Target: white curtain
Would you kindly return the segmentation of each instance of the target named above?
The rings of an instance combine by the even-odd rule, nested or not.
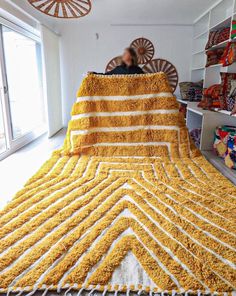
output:
[[[41,25],[41,33],[43,52],[43,60],[45,77],[44,81],[45,91],[48,126],[48,133],[50,138],[53,135],[63,127],[62,118],[62,107],[61,88],[60,65],[60,56],[59,45],[60,37],[45,26]]]

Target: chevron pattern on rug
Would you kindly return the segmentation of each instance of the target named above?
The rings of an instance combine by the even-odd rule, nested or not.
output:
[[[31,295],[38,290],[43,292],[61,290],[66,294],[71,290],[83,291],[124,292],[174,293],[211,294],[224,295],[235,291],[236,282],[235,229],[235,210],[236,188],[203,158],[200,153],[191,143],[183,120],[178,112],[176,99],[169,92],[169,87],[164,74],[154,74],[126,77],[104,77],[92,75],[85,79],[79,92],[77,101],[73,107],[71,120],[63,149],[54,152],[52,156],[16,195],[12,201],[1,211],[0,222],[0,292],[9,293],[27,292]]]

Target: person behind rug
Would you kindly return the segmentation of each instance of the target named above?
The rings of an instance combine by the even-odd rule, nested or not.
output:
[[[130,47],[125,49],[123,54],[122,57],[122,61],[121,65],[118,66],[112,70],[105,73],[104,75],[119,75],[138,74],[142,74],[144,73],[142,69],[138,66],[138,58],[136,52],[133,48]],[[93,72],[91,73],[98,74],[102,74],[100,73]]]

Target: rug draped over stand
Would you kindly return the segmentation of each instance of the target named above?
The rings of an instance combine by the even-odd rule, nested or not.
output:
[[[127,76],[112,76],[90,75],[84,79],[72,110],[72,114],[63,148],[54,152],[52,156],[15,196],[0,213],[0,292],[17,294],[24,291],[31,295],[36,291],[61,291],[66,294],[73,290],[78,291],[124,292],[128,295],[130,291],[154,293],[185,293],[202,294],[217,293],[221,295],[234,292],[236,284],[235,222],[236,188],[206,161],[190,140],[184,119],[178,111],[178,104],[173,94],[164,73]]]

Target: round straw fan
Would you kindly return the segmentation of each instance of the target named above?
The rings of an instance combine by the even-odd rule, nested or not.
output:
[[[170,85],[173,89],[173,91],[175,91],[178,84],[178,73],[174,65],[168,61],[163,59],[153,59],[145,65],[142,68],[144,72],[149,73],[163,72],[167,75]]]
[[[133,41],[130,46],[131,47],[135,49],[138,57],[138,63],[141,64],[145,64],[153,58],[155,50],[154,51],[154,47],[151,41],[145,38],[138,38]]]
[[[107,72],[111,71],[117,67],[117,66],[121,65],[122,61],[122,57],[121,56],[117,56],[119,57],[116,57],[109,61],[109,62],[106,67],[105,72]]]
[[[91,1],[89,0],[28,0],[29,3],[34,7],[41,12],[53,17],[60,18],[77,18],[82,17],[86,15],[90,12],[91,8]]]

